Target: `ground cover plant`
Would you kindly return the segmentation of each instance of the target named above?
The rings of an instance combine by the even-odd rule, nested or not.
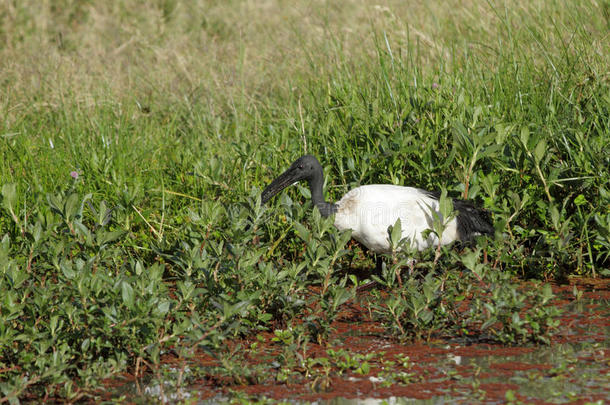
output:
[[[277,1],[143,2],[124,0],[100,4],[84,0],[64,0],[55,2],[7,1],[0,8],[0,401],[52,398],[71,401],[94,398],[102,380],[125,371],[137,375],[159,372],[164,353],[189,358],[202,349],[218,358],[232,383],[249,384],[257,375],[240,375],[239,349],[228,350],[228,341],[270,331],[287,350],[276,360],[283,365],[298,364],[309,343],[326,343],[342,307],[359,299],[357,287],[374,276],[379,284],[362,307],[383,325],[383,334],[401,342],[453,336],[512,344],[546,344],[559,324],[551,290],[542,283],[577,276],[608,277],[610,264],[610,5],[605,1],[586,1],[568,5],[558,2],[436,2],[414,5],[389,0],[373,6],[365,2],[308,2],[288,7]],[[295,186],[265,207],[260,204],[260,190],[299,155],[314,153],[324,165],[326,195],[334,201],[355,186],[374,183],[409,185],[470,199],[492,212],[497,236],[472,246],[456,246],[407,255],[396,252],[387,256],[382,274],[373,276],[374,259],[310,207],[307,188]],[[318,370],[330,367],[366,373],[365,359],[334,351],[308,367]],[[537,287],[521,288],[519,279],[534,279]],[[397,248],[396,232],[397,222],[387,235]],[[277,379],[288,379],[293,366]],[[431,232],[443,232],[438,222]]]

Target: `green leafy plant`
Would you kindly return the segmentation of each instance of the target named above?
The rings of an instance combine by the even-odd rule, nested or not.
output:
[[[329,344],[342,307],[358,300],[355,288],[371,278],[379,282],[368,309],[386,327],[387,337],[406,341],[417,338],[486,339],[508,344],[548,343],[558,324],[549,288],[522,289],[522,279],[561,282],[573,276],[608,277],[610,265],[610,175],[608,170],[610,104],[608,14],[604,2],[517,2],[514,8],[491,2],[451,9],[443,1],[415,8],[392,4],[373,15],[369,6],[317,8],[309,4],[292,9],[245,6],[239,14],[228,1],[182,8],[174,2],[119,1],[114,8],[99,2],[70,1],[70,7],[25,0],[11,3],[0,12],[0,304],[0,402],[99,402],[100,381],[125,372],[157,378],[169,373],[162,366],[172,354],[184,365],[202,351],[222,362],[217,372],[236,384],[312,377],[313,388],[329,389],[335,367],[365,374],[365,360],[353,353],[311,358],[305,349],[316,343]],[[313,210],[305,184],[288,189],[266,207],[260,205],[260,190],[292,160],[303,153],[314,153],[325,167],[325,196],[334,202],[357,185],[383,183],[441,190],[441,215],[434,216],[430,236],[441,235],[453,213],[448,196],[465,197],[492,212],[496,236],[472,244],[412,253],[399,236],[405,224],[396,222],[389,232],[392,246],[381,275],[371,275],[372,257]],[[278,337],[283,367],[261,367],[249,373],[239,366],[246,360],[227,342],[271,331],[285,331]],[[418,380],[406,366],[387,381],[407,383]]]

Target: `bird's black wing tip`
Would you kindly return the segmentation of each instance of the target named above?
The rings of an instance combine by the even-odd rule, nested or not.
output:
[[[479,208],[469,201],[459,200],[454,200],[454,209],[458,212],[457,219],[457,226],[459,235],[461,240],[466,241],[474,239],[475,236],[482,235],[494,235],[495,231],[490,212],[484,209]]]

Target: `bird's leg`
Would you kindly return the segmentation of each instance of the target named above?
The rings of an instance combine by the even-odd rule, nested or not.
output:
[[[375,273],[378,277],[382,277],[382,264],[383,266],[382,256],[378,255],[375,255],[376,266]],[[376,281],[371,281],[358,287],[357,290],[358,292],[368,290],[374,287],[378,284]]]
[[[400,274],[401,266],[397,264],[398,262],[397,256],[395,250],[392,254],[392,259],[395,270],[395,275],[398,281],[400,289],[401,288],[402,290],[402,280]]]
[[[382,275],[383,265],[383,259],[381,255],[376,255],[376,273],[379,277],[380,276]]]
[[[400,266],[396,266],[396,270],[395,271],[396,275],[399,285],[399,286],[402,290],[402,280],[400,274],[400,270],[401,270]]]

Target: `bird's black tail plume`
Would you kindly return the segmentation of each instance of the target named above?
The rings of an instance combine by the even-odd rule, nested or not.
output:
[[[453,201],[454,210],[457,211],[457,228],[460,239],[465,242],[473,240],[475,236],[487,234],[488,235],[493,235],[495,230],[494,229],[490,213],[483,209],[477,207],[468,201],[455,199]]]

